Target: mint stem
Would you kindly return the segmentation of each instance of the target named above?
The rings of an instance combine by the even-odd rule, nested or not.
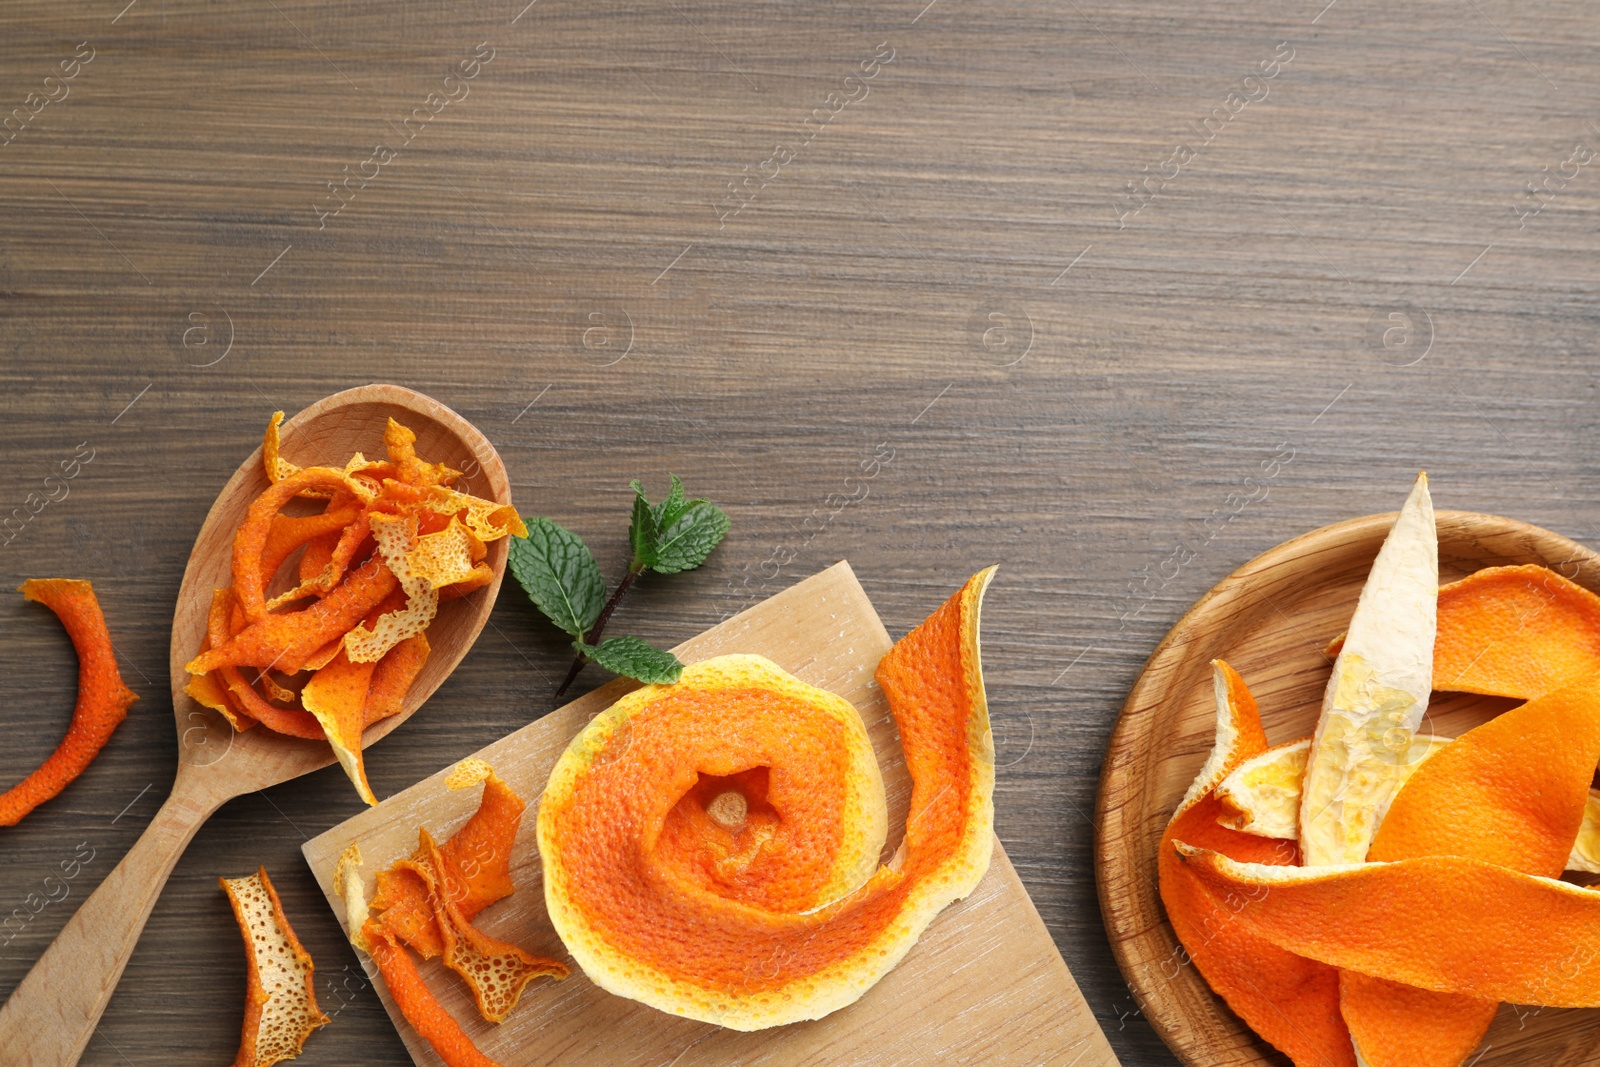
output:
[[[589,633],[585,635],[580,635],[579,640],[592,646],[598,645],[608,620],[624,596],[644,570],[643,566],[634,560],[610,597]],[[576,679],[588,659],[580,653],[575,658],[567,674],[554,695],[557,702]]]

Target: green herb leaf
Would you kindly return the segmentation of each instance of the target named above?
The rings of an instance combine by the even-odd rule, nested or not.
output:
[[[640,481],[636,479],[629,484],[635,493],[629,535],[633,558],[632,569],[637,572],[649,566],[649,562],[653,557],[659,534],[653,512]]]
[[[581,639],[596,622],[605,601],[605,588],[597,562],[581,537],[542,516],[530,523],[527,538],[510,538],[509,567],[538,609],[556,625],[573,637]]]
[[[639,638],[631,636],[605,638],[597,647],[578,641],[573,644],[579,651],[607,670],[647,683],[671,683],[677,681],[685,666],[671,653],[655,648]]]
[[[649,506],[640,483],[635,480],[634,529],[642,535],[634,540],[635,567],[646,567],[664,574],[677,573],[699,567],[728,531],[730,523],[727,514],[703,498],[687,499],[682,482],[673,474],[668,495],[660,504]],[[649,508],[649,524],[642,522],[641,508]]]

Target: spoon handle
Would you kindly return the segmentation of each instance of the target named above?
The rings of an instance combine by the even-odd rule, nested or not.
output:
[[[185,779],[181,775],[172,794],[124,858],[77,910],[0,1011],[0,1063],[48,1067],[70,1067],[78,1062],[119,980],[159,894],[185,847],[220,802],[184,789]]]

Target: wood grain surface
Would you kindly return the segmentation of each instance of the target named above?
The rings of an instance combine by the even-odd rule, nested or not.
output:
[[[7,993],[151,818],[177,767],[164,661],[182,565],[208,507],[277,406],[292,412],[344,386],[391,380],[433,395],[479,425],[505,457],[518,506],[583,532],[614,582],[623,565],[629,477],[661,493],[670,470],[729,509],[733,533],[700,572],[642,582],[613,625],[671,645],[846,555],[896,637],[982,564],[1003,564],[986,604],[985,657],[999,752],[997,832],[1120,1058],[1136,1067],[1176,1062],[1138,1012],[1109,950],[1095,897],[1090,812],[1111,723],[1147,656],[1188,605],[1242,562],[1306,529],[1392,508],[1419,468],[1431,471],[1437,505],[1516,516],[1595,545],[1598,168],[1580,161],[1597,141],[1599,12],[1578,0],[1258,3],[983,0],[740,5],[694,0],[635,5],[545,0],[315,4],[301,0],[10,0],[0,13],[0,497],[5,585],[55,573],[94,579],[139,704],[82,781],[0,837],[0,995]],[[299,856],[299,844],[359,810],[342,772],[333,769],[229,803],[203,829],[176,869],[84,1062],[106,1065],[226,1062],[236,1045],[244,990],[242,950],[217,878],[267,866],[319,967],[319,992],[334,1021],[307,1044],[305,1064],[395,1064],[405,1052]],[[427,707],[373,750],[373,787],[386,797],[548,711],[568,654],[556,634],[507,589],[475,649]],[[16,781],[52,750],[69,716],[75,672],[66,638],[43,610],[0,596],[1,778]],[[44,479],[90,453],[68,483]]]
[[[778,1067],[936,1063],[1017,1067],[1067,1061],[1087,1067],[1119,1067],[1108,1043],[1035,911],[1003,849],[996,849],[989,870],[972,894],[941,912],[903,961],[857,1002],[818,1021],[745,1033],[682,1018],[604,992],[574,967],[570,980],[531,985],[514,1015],[500,1027],[482,1022],[461,982],[437,961],[422,966],[425,979],[486,1053],[507,1067],[548,1067],[569,1062],[641,1067],[676,1060],[678,1067],[712,1067],[732,1063]],[[807,682],[842,696],[861,712],[883,771],[890,826],[888,848],[900,847],[912,788],[893,718],[872,673],[892,642],[847,563],[839,563],[697,636],[674,650],[688,663],[727,653],[761,654]],[[303,851],[332,908],[342,916],[344,905],[333,877],[338,859],[352,843],[360,846],[367,886],[377,871],[416,850],[418,827],[427,826],[441,841],[473,811],[482,790],[452,794],[444,787],[450,767],[309,841]],[[617,680],[475,753],[530,802],[543,788],[556,761],[585,724],[633,685]],[[536,837],[536,804],[530,803],[511,864],[516,894],[483,915],[485,931],[571,965],[545,909]],[[384,988],[379,990],[418,1064],[443,1067],[443,1062],[400,1017]]]
[[[1267,1067],[1288,1061],[1258,1038],[1213,994],[1185,956],[1160,904],[1155,877],[1157,845],[1176,807],[1213,747],[1216,717],[1210,663],[1220,657],[1239,670],[1259,702],[1270,743],[1279,744],[1312,735],[1333,660],[1325,651],[1329,641],[1345,631],[1371,567],[1396,515],[1392,513],[1341,522],[1291,540],[1244,564],[1195,605],[1161,643],[1130,693],[1108,751],[1097,808],[1097,870],[1102,903],[1114,949],[1151,1025],[1170,1041],[1187,1067]],[[1527,524],[1499,517],[1445,510],[1438,512],[1440,582],[1450,582],[1487,566],[1544,565],[1590,589],[1600,588],[1600,556],[1571,540]],[[1558,1010],[1504,1005],[1471,1063],[1492,1067],[1600,1064],[1600,1011]],[[1422,732],[1454,738],[1519,702],[1500,698],[1443,692],[1430,701]]]

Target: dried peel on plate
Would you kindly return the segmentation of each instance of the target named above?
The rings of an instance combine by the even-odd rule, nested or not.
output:
[[[677,683],[641,687],[604,711],[573,741],[553,770],[539,810],[538,833],[547,907],[558,934],[589,978],[604,989],[678,1015],[747,1031],[823,1016],[856,1000],[898,962],[938,912],[976,887],[992,854],[993,751],[979,659],[979,608],[994,568],[982,571],[883,657],[876,675],[898,727],[914,786],[905,840],[891,865],[877,864],[888,828],[881,779],[861,717],[846,701],[801,681],[757,655],[721,656],[687,666]]]
[[[1555,879],[1523,874],[1495,864],[1453,856],[1308,868],[1237,863],[1213,852],[1178,844],[1185,865],[1215,897],[1251,893],[1255,898],[1237,912],[1237,921],[1254,933],[1291,952],[1335,966],[1429,990],[1494,1001],[1555,1007],[1600,1007],[1600,892]]]
[[[1590,797],[1590,785],[1600,754],[1600,678],[1590,676],[1531,701],[1469,731],[1418,768],[1395,799],[1372,845],[1369,858],[1381,862],[1443,855],[1473,858],[1527,874],[1558,877],[1568,859]],[[1478,1046],[1495,1014],[1494,1002],[1441,993],[1402,993],[1403,987],[1379,977],[1345,974],[1342,980],[1341,1008],[1360,1055],[1374,1067],[1406,1067],[1459,1063]]]
[[[422,668],[429,650],[425,634],[441,603],[492,583],[495,574],[486,561],[488,542],[527,530],[510,505],[450,489],[460,472],[418,456],[415,432],[390,418],[384,431],[387,459],[372,461],[357,453],[342,466],[296,466],[281,455],[281,411],[270,419],[261,449],[269,486],[250,504],[233,540],[230,587],[217,591],[208,619],[206,639],[187,668],[192,677],[185,691],[203,706],[219,711],[237,731],[260,726],[287,736],[327,741],[364,801],[375,804],[360,750],[363,729],[402,709],[405,694]],[[286,570],[294,582],[286,591],[272,595],[278,575]],[[307,508],[323,500],[321,512],[292,515],[285,507]]]
[[[265,1067],[297,1057],[311,1032],[331,1021],[318,1007],[314,990],[314,968],[312,959],[300,943],[283,912],[279,899],[264,867],[249,877],[218,880],[228,897],[245,943],[248,976],[246,1006],[241,1043],[234,1067]]]
[[[1600,858],[1600,795],[1591,788],[1600,756],[1600,596],[1536,565],[1488,568],[1427,595],[1438,566],[1425,480],[1421,478],[1368,576],[1349,634],[1329,647],[1337,655],[1316,737],[1267,749],[1264,739],[1234,725],[1220,703],[1217,747],[1181,805],[1160,848],[1161,890],[1171,921],[1204,977],[1263,1037],[1287,1051],[1298,1066],[1354,1060],[1362,1067],[1462,1067],[1478,1048],[1499,1003],[1600,1007],[1600,893],[1556,879],[1563,870],[1594,871]],[[1349,1032],[1342,1052],[1287,1049],[1273,1026],[1303,1034],[1327,1028],[1324,1002],[1258,1019],[1233,980],[1243,974],[1249,992],[1261,990],[1257,943],[1337,975],[1337,1016]],[[1414,733],[1432,686],[1523,699],[1527,702],[1452,740]],[[1252,855],[1242,841],[1302,850],[1300,859]]]
[[[79,659],[78,698],[67,733],[52,754],[36,770],[0,796],[0,825],[13,826],[40,804],[56,796],[87,768],[125,717],[129,706],[138,698],[122,681],[103,614],[89,581],[53,578],[26,580],[20,588],[26,599],[43,604],[58,616],[67,632]]]
[[[1218,823],[1223,807],[1214,789],[1244,764],[1268,751],[1256,703],[1241,677],[1224,662],[1213,663],[1216,716],[1215,742],[1207,761],[1167,827],[1158,849],[1159,887],[1163,905],[1184,950],[1213,990],[1260,1036],[1301,1065],[1355,1066],[1350,1038],[1339,1011],[1339,976],[1335,968],[1285,950],[1232,921],[1233,906],[1215,898],[1181,861],[1176,842],[1196,843],[1237,860],[1272,865],[1292,865],[1299,859],[1294,843],[1240,833]],[[1161,974],[1163,981],[1175,977],[1184,957],[1176,953]]]
[[[1310,737],[1271,748],[1258,756],[1244,761],[1218,785],[1215,792],[1223,810],[1217,821],[1225,827],[1258,836],[1291,841],[1298,840],[1298,813],[1301,785]],[[1565,870],[1600,874],[1600,792],[1591,790],[1583,813],[1581,825],[1565,865]],[[1451,743],[1451,738],[1428,734],[1415,735],[1410,761],[1402,767],[1401,788],[1418,765]],[[1449,817],[1447,812],[1438,812],[1437,817]]]
[[[452,790],[484,785],[478,809],[441,847],[424,828],[419,829],[419,849],[377,875],[377,893],[369,899],[361,873],[360,847],[352,844],[339,859],[333,882],[344,902],[351,942],[374,960],[403,1015],[451,1067],[475,1067],[494,1063],[485,1057],[421,979],[407,946],[425,959],[438,956],[469,985],[483,1019],[499,1024],[511,1013],[527,983],[538,977],[566,978],[569,969],[559,962],[538,957],[478,930],[470,921],[486,907],[512,894],[510,858],[525,804],[482,760],[466,759],[445,782]]]
[[[1420,475],[1375,560],[1330,677],[1307,762],[1300,813],[1300,847],[1305,865],[1362,861],[1377,827],[1378,813],[1398,790],[1399,766],[1405,762],[1430,695],[1438,593],[1437,535],[1426,474]]]

